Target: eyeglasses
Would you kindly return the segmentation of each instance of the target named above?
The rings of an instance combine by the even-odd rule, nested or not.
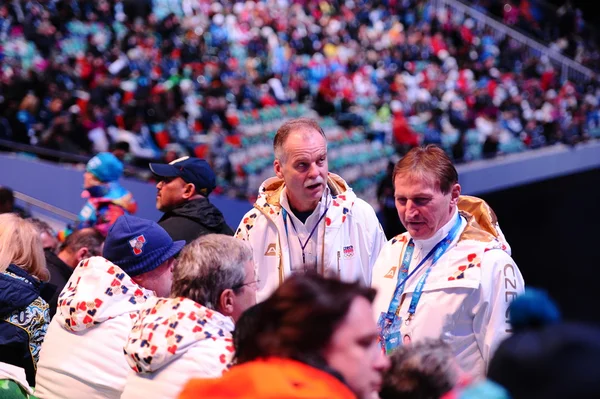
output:
[[[232,289],[237,290],[243,287],[244,286],[255,284],[258,285],[258,284],[260,281],[261,280],[257,280],[253,281],[245,283],[237,284],[232,287]]]

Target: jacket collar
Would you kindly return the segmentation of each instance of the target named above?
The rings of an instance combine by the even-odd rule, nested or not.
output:
[[[446,237],[456,222],[456,219],[460,216],[456,207],[453,211],[453,214],[448,222],[443,226],[431,237],[427,239],[414,239],[415,244],[418,249],[423,252],[427,253],[439,242]]]
[[[10,264],[4,272],[0,274],[0,315],[4,315],[10,313],[16,309],[24,307],[28,305],[36,299],[40,295],[42,284],[41,282],[16,265]]]
[[[264,214],[271,218],[278,216],[281,211],[281,197],[284,192],[285,184],[283,180],[277,177],[273,177],[266,180],[259,189],[259,196],[253,206],[258,209]],[[350,189],[346,182],[339,176],[329,172],[327,184],[328,190],[334,200],[338,198],[338,202],[347,200],[343,195],[350,190]]]

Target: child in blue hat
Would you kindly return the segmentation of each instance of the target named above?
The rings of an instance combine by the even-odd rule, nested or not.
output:
[[[125,214],[134,214],[137,209],[137,205],[131,193],[121,186],[118,181],[123,172],[123,164],[112,153],[104,152],[96,155],[88,161],[84,175],[84,190],[81,197],[88,199],[78,216],[77,229],[88,227],[94,227],[105,236],[118,217]]]

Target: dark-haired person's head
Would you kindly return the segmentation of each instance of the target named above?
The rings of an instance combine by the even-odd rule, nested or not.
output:
[[[58,256],[62,261],[73,269],[83,260],[95,256],[100,256],[102,253],[102,248],[104,241],[102,234],[93,228],[85,228],[76,231],[69,235],[62,244],[59,249]]]
[[[257,347],[252,343],[259,329],[261,310],[264,302],[261,302],[250,307],[243,312],[237,321],[235,327],[233,334],[233,342],[235,350],[235,364],[241,364],[260,357],[260,354]]]
[[[348,283],[322,277],[315,274],[290,276],[263,304],[259,316],[260,322],[253,343],[261,357],[277,357],[294,359],[331,372],[341,377],[359,398],[369,398],[379,390],[382,379],[381,375],[389,366],[389,361],[382,353],[377,343],[377,330],[373,315],[372,304],[376,291],[362,286],[358,283]]]
[[[162,212],[166,212],[175,208],[189,201],[203,197],[207,197],[216,188],[216,175],[208,163],[204,159],[185,157],[174,160],[168,164],[161,164],[151,163],[149,166],[151,171],[159,180],[156,186],[157,190],[156,205],[157,209]]]
[[[15,200],[13,190],[7,187],[0,187],[0,214],[5,213],[9,213],[13,212]]]

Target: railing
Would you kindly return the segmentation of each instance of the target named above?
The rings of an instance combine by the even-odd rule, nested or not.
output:
[[[15,199],[19,200],[23,202],[29,206],[34,206],[43,210],[59,216],[70,221],[76,221],[78,216],[75,214],[62,209],[37,199],[17,191],[13,191]]]
[[[55,161],[86,164],[91,157],[76,154],[68,153],[36,146],[25,144],[3,139],[0,139],[0,149],[18,152],[29,153],[49,158]]]
[[[554,66],[560,69],[561,76],[561,80],[564,81],[568,79],[577,82],[588,81],[597,78],[596,74],[590,69],[557,52],[529,37],[499,22],[483,13],[472,8],[456,0],[431,0],[437,8],[444,7],[450,8],[455,14],[462,15],[467,15],[475,20],[480,25],[488,26],[496,31],[496,39],[501,39],[507,36],[516,41],[529,48],[531,55],[539,58],[543,55],[547,56]]]

